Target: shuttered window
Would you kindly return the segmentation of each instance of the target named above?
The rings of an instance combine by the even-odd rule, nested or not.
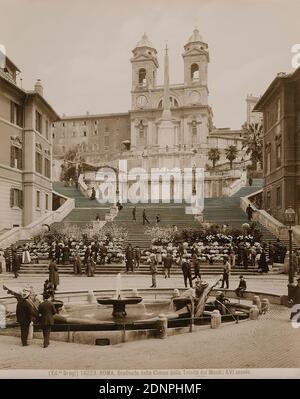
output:
[[[37,132],[42,133],[42,115],[37,111],[36,110],[35,127],[36,131],[39,131]]]
[[[40,204],[41,206],[40,201],[41,195],[40,191],[36,191],[36,207],[39,208],[40,208]]]
[[[49,195],[47,194],[45,194],[45,209],[48,210],[49,210]]]
[[[46,139],[49,140],[49,122],[47,119],[45,122],[45,127]]]
[[[21,127],[23,127],[23,107],[11,101],[10,121],[10,122],[17,125]]]
[[[50,160],[46,158],[44,160],[44,173],[47,178],[51,178]]]
[[[22,169],[22,163],[23,165],[22,158],[22,149],[18,147],[14,146],[11,146],[11,167],[19,169]]]
[[[36,172],[37,172],[41,174],[42,174],[42,166],[43,160],[42,155],[38,152],[36,152],[35,157],[35,164]]]
[[[12,188],[11,187],[10,194],[10,206],[13,207],[18,207],[22,209],[23,207],[23,191],[18,189]]]

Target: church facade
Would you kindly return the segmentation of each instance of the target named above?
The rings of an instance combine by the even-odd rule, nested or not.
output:
[[[69,149],[76,149],[82,153],[86,161],[94,164],[111,161],[121,157],[126,154],[126,143],[130,141],[130,149],[138,156],[157,152],[160,142],[158,135],[158,121],[162,114],[164,90],[164,85],[157,85],[157,72],[159,67],[156,50],[145,34],[133,50],[133,55],[131,59],[132,69],[131,109],[128,113],[112,114],[86,115],[67,117],[63,116],[61,121],[54,124],[53,129],[54,155],[58,157],[63,156]],[[212,112],[208,102],[207,74],[209,58],[208,45],[204,42],[196,28],[184,48],[183,58],[184,66],[184,83],[175,85],[169,85],[170,106],[175,130],[174,143],[170,146],[183,154],[190,153],[200,147],[207,147],[209,133],[212,129]],[[162,143],[163,147],[159,149],[161,153],[172,150],[169,145]]]

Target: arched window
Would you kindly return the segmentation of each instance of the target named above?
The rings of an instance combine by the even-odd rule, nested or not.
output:
[[[139,84],[144,86],[145,84],[146,86],[146,70],[143,68],[142,67],[139,71]]]
[[[191,80],[194,81],[198,81],[200,76],[199,73],[199,65],[195,63],[194,62],[191,66]]]
[[[176,108],[179,107],[179,104],[176,98],[171,96],[170,97],[170,103],[172,108]],[[159,105],[158,103],[158,108],[162,109],[160,108],[162,108],[162,104],[163,100],[160,100]]]

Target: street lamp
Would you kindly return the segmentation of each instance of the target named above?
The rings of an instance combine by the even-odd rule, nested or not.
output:
[[[288,233],[289,231],[289,273],[288,294],[288,299],[291,300],[293,296],[293,291],[294,285],[293,287],[294,279],[293,261],[292,256],[292,227],[295,223],[296,214],[294,210],[290,205],[285,211],[285,221],[289,228]]]

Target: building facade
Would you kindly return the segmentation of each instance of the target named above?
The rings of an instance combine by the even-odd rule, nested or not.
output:
[[[263,205],[264,209],[274,216],[275,218],[284,223],[284,213],[288,206],[292,206],[295,210],[297,215],[297,224],[300,224],[300,67],[294,73],[290,74],[281,73],[277,75],[258,102],[253,110],[263,112],[264,138],[264,172]]]
[[[43,87],[38,79],[33,91],[27,91],[18,86],[16,80],[19,69],[6,57],[5,62],[0,69],[0,131],[1,135],[0,158],[0,232],[13,227],[26,226],[47,212],[52,210],[52,184],[51,180],[52,160],[52,123],[60,118],[43,97]]]
[[[117,114],[108,114],[72,116],[68,117],[63,115],[60,122],[53,123],[53,151],[56,158],[63,158],[68,151],[73,150],[80,154],[85,161],[94,164],[105,163],[118,158],[124,149],[126,142],[130,140],[130,120],[129,113],[121,113]]]
[[[169,63],[169,55],[166,47],[164,57],[164,81],[162,85],[158,85],[157,78],[159,65],[156,50],[145,33],[132,51],[131,63],[132,67],[131,108],[128,113],[104,115],[89,115],[69,117],[64,116],[53,127],[54,155],[56,159],[63,159],[68,151],[75,151],[78,155],[77,159],[98,166],[118,167],[119,159],[127,160],[127,169],[142,168],[147,171],[153,168],[183,169],[196,167],[205,170],[212,168],[208,155],[211,148],[218,148],[220,153],[219,163],[229,163],[226,157],[226,149],[230,146],[237,146],[237,163],[243,160],[244,152],[242,148],[243,140],[241,132],[228,129],[216,129],[213,125],[213,113],[209,103],[208,76],[209,48],[196,28],[193,33],[184,45],[182,57],[184,67],[183,82],[179,84],[170,84]],[[224,176],[214,178],[211,170],[207,175],[210,184],[218,186],[217,188],[207,187],[208,196],[215,195],[222,195],[222,188],[225,184],[221,180],[226,180]],[[232,180],[228,170],[227,184],[231,184]]]

